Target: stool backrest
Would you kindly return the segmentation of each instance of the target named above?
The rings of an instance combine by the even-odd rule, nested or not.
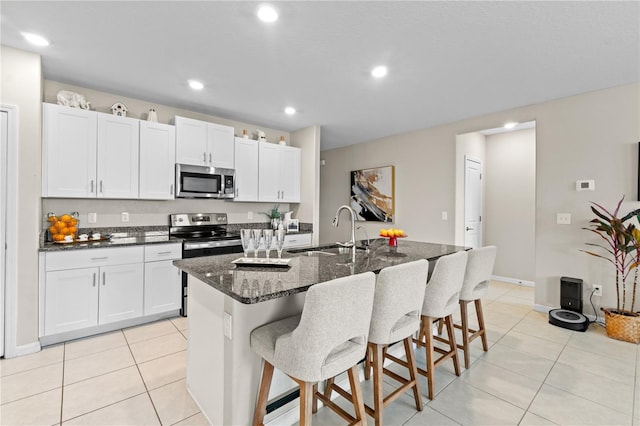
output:
[[[453,254],[440,257],[437,261],[431,276],[426,287],[424,301],[422,309],[422,315],[428,316],[434,318],[442,318],[452,314],[454,310],[458,305],[460,291],[463,283],[468,255],[464,250]]]
[[[297,371],[296,377],[309,381],[318,381],[332,377],[346,370],[365,356],[375,290],[375,273],[368,272],[313,285],[307,292],[303,309],[299,324],[291,333],[278,338],[275,346],[276,365],[288,364],[290,367],[284,371]]]
[[[403,339],[414,333],[419,327],[420,316],[428,274],[428,261],[423,259],[382,269],[378,275],[376,281],[375,295],[369,335],[369,341],[378,344],[389,344]]]
[[[481,298],[486,292],[488,288],[488,283],[492,276],[497,252],[496,246],[487,246],[485,247],[473,249],[468,252],[468,260],[462,289],[460,293],[460,300],[471,301]]]

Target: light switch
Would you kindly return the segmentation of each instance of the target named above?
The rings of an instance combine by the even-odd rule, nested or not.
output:
[[[97,223],[97,213],[88,213],[88,221],[86,222],[93,224]]]
[[[224,336],[231,340],[232,340],[232,317],[229,313],[224,312],[223,316],[224,330],[223,329]]]
[[[571,223],[571,214],[569,213],[558,213],[557,216],[557,224],[566,225],[570,225]]]
[[[441,214],[441,220],[445,221],[448,220],[448,212],[446,211],[442,211]]]
[[[129,222],[129,213],[127,212],[121,212],[121,222]]]
[[[248,220],[252,220],[253,218],[253,213],[254,212],[250,211],[247,214],[247,218]]]

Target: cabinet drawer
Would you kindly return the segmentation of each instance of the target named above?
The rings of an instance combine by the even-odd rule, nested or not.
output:
[[[147,262],[155,261],[168,260],[181,259],[182,255],[181,253],[182,249],[182,245],[179,243],[173,243],[169,244],[160,244],[148,245],[144,247],[144,261]]]
[[[56,252],[46,253],[45,262],[45,270],[49,271],[113,265],[123,264],[142,263],[144,258],[142,245],[135,247],[110,248],[98,249],[90,249],[65,252]]]
[[[312,238],[312,234],[298,234],[294,235],[286,235],[285,238],[284,247],[286,248],[311,245]]]

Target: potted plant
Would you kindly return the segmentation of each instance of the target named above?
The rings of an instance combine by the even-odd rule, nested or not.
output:
[[[584,229],[594,233],[599,236],[604,243],[585,243],[588,245],[599,249],[599,253],[586,250],[581,250],[590,255],[607,260],[615,267],[615,274],[617,302],[616,308],[602,309],[605,314],[605,324],[608,337],[635,343],[640,343],[640,314],[635,311],[636,294],[638,283],[640,260],[640,229],[636,228],[634,224],[629,222],[634,216],[640,220],[640,209],[633,210],[619,218],[619,213],[624,196],[618,203],[614,211],[610,212],[602,206],[592,202],[591,210],[596,216],[590,223],[590,227]],[[631,291],[631,301],[627,306],[627,291]]]
[[[278,221],[280,218],[279,205],[275,205],[273,208],[266,212],[263,212],[270,220],[271,227],[274,229],[278,229]]]

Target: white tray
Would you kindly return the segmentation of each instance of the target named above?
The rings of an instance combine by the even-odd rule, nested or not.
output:
[[[243,257],[237,259],[231,262],[239,266],[250,266],[273,267],[287,267],[292,259],[288,258],[261,258]]]

